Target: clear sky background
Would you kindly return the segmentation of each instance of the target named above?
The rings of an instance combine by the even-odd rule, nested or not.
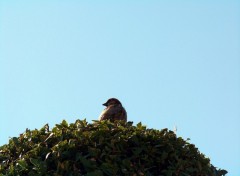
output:
[[[98,117],[103,108],[102,104],[110,97],[117,97],[125,107],[128,113],[128,121],[141,122],[148,127],[157,129],[168,128],[172,130],[176,124],[178,130],[177,134],[185,139],[190,138],[190,142],[195,144],[201,152],[211,159],[211,163],[215,166],[228,170],[230,176],[240,175],[240,1],[235,0],[205,1],[147,1],[142,0],[138,1],[131,0],[121,1],[77,1],[71,0],[33,1],[1,0],[0,5],[0,145],[8,143],[9,137],[17,136],[27,128],[31,129],[40,128],[48,122],[51,127],[65,119],[71,124],[77,119],[86,118],[88,122]]]

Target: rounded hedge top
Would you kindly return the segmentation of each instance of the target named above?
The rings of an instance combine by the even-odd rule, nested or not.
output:
[[[108,121],[95,121],[89,124],[84,120],[79,120],[69,125],[64,119],[61,124],[58,124],[50,131],[48,124],[39,130],[27,130],[18,137],[14,137],[9,140],[9,143],[0,147],[0,175],[6,175],[10,176],[23,175],[34,176],[39,175],[70,176],[87,175],[85,176],[118,175],[131,175],[135,176],[140,175],[187,176],[218,176],[225,175],[227,171],[219,169],[210,164],[210,160],[200,153],[194,145],[175,135],[175,133],[166,129],[158,130],[152,129],[148,129],[140,123],[135,126],[130,122],[118,122],[112,123]]]

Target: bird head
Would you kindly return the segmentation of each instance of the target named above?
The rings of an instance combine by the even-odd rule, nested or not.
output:
[[[110,100],[109,98],[107,102],[102,105],[104,106],[117,105],[121,105],[121,103],[118,99],[114,98],[110,98]]]

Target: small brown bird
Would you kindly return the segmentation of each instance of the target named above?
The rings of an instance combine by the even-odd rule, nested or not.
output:
[[[105,120],[109,120],[113,122],[113,121],[118,120],[122,120],[127,121],[127,113],[126,111],[119,100],[115,98],[110,98],[107,102],[103,104],[105,107],[106,105],[106,107],[100,115],[99,118],[100,121]]]

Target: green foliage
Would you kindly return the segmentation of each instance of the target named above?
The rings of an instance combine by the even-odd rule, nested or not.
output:
[[[84,120],[77,120],[75,123],[69,124],[64,120],[61,124],[58,124],[50,131],[48,124],[39,130],[27,130],[18,137],[11,138],[7,144],[0,147],[0,176],[9,175],[7,176],[29,175],[27,176],[46,175],[60,176],[64,175],[69,176],[87,175],[85,176],[124,175],[131,175],[135,176],[139,175],[188,176],[219,176],[228,173],[224,170],[218,169],[210,164],[210,160],[200,153],[196,147],[180,137],[176,137],[175,133],[166,129],[160,130],[148,129],[140,123],[135,126],[130,122],[118,122],[112,123],[108,121],[95,121],[91,125]]]

